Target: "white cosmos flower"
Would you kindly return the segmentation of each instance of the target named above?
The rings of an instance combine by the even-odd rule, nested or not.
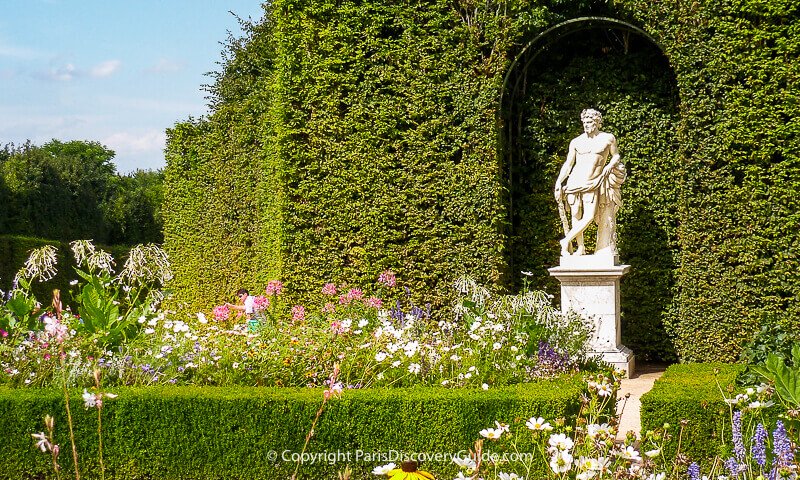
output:
[[[419,364],[415,363],[409,364],[408,371],[413,374],[417,374],[419,373],[421,368]]]
[[[526,423],[527,427],[532,430],[545,431],[550,431],[554,428],[541,417],[535,418],[537,417],[531,417]]]
[[[387,358],[387,354],[386,353],[381,351],[381,352],[376,353],[375,358],[376,362],[380,362],[379,363],[383,361]]]
[[[495,342],[493,345],[493,350],[498,350],[502,348],[502,344],[498,342]]]
[[[550,466],[552,470],[556,473],[564,473],[570,470],[572,466],[573,461],[573,457],[569,452],[561,450],[557,450],[553,456],[550,461]]]
[[[564,434],[554,434],[549,437],[548,442],[550,446],[555,448],[561,451],[566,451],[571,449],[574,445],[573,440]]]
[[[489,428],[479,431],[480,435],[486,438],[491,440],[495,440],[499,439],[504,431],[502,428],[492,429],[494,428]]]
[[[618,455],[622,458],[626,460],[633,461],[640,461],[641,457],[638,451],[632,446],[628,446],[620,451]]]
[[[598,396],[610,396],[612,392],[612,390],[611,385],[605,382],[603,382],[597,386],[597,392]]]
[[[361,319],[358,323],[358,328],[363,328],[369,324],[369,321],[366,319]]]
[[[391,363],[392,367],[395,368],[399,367],[402,363],[402,362],[398,360]]]
[[[381,466],[375,467],[372,472],[373,474],[378,475],[385,475],[396,467],[395,463],[388,463],[388,464]]]
[[[515,473],[511,473],[499,472],[497,477],[501,480],[520,480],[523,478],[521,477]]]
[[[459,457],[454,457],[452,460],[455,464],[462,468],[468,469],[473,472],[476,467],[476,462],[472,458],[468,457],[461,458]]]
[[[482,389],[484,390],[488,390],[489,388],[488,384],[484,383],[482,385]]]

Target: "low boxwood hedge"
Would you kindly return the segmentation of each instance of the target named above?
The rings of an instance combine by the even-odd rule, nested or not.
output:
[[[292,457],[302,451],[304,440],[323,399],[321,390],[242,387],[145,387],[112,389],[119,397],[105,402],[102,412],[104,458],[107,478],[137,479],[146,478],[171,479],[286,479],[296,467]],[[512,424],[536,415],[551,419],[577,414],[584,385],[578,376],[556,380],[485,390],[425,388],[374,390],[349,390],[326,404],[308,447],[300,478],[332,478],[348,464],[354,471],[354,478],[374,478],[370,473],[373,467],[394,461],[398,464],[404,454],[441,454],[443,458],[426,461],[423,465],[441,475],[455,474],[457,468],[446,455],[465,454],[484,428],[493,427],[495,419]],[[18,479],[45,478],[52,474],[49,458],[35,448],[31,434],[44,429],[43,417],[46,413],[55,416],[55,440],[61,447],[60,463],[66,473],[73,469],[63,396],[60,390],[0,389],[0,428],[5,460],[0,463],[0,478]],[[71,404],[82,473],[98,475],[97,410],[84,408],[79,390],[71,391]],[[522,451],[532,451],[520,435],[515,438]]]
[[[680,436],[680,451],[691,459],[700,462],[709,460],[718,455],[725,455],[731,449],[731,407],[724,402],[723,391],[726,397],[734,396],[734,381],[744,365],[716,364],[677,364],[669,367],[661,378],[656,381],[652,390],[641,397],[641,417],[642,431],[655,430],[669,424],[669,431],[673,436],[666,446],[667,458],[672,458],[677,450]],[[683,433],[679,435],[682,427]]]

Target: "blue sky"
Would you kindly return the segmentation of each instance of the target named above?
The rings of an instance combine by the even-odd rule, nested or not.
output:
[[[117,170],[124,174],[139,169],[158,169],[164,167],[165,130],[181,120],[207,114],[205,94],[201,87],[211,82],[206,72],[219,70],[219,62],[228,30],[238,37],[241,33],[238,22],[230,11],[243,18],[261,19],[262,10],[257,0],[0,0],[0,145],[10,142],[20,144],[29,139],[39,146],[52,139],[98,141],[115,151]]]

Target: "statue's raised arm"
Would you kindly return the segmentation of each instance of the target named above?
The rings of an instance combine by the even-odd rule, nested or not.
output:
[[[584,231],[594,221],[597,226],[597,238],[595,254],[604,253],[616,254],[616,213],[621,205],[620,188],[626,177],[624,164],[621,163],[616,139],[612,134],[600,131],[602,124],[602,115],[595,109],[586,109],[581,112],[584,133],[573,139],[570,143],[566,159],[556,181],[554,192],[565,233],[564,238],[560,240],[562,256],[587,254],[584,243]],[[566,209],[571,212],[571,223],[567,220]],[[578,245],[573,254],[573,240]]]

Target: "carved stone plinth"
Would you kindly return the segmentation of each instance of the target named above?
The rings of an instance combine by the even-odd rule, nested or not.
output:
[[[590,355],[598,357],[618,369],[624,370],[629,378],[634,371],[634,356],[632,351],[621,344],[620,311],[620,278],[629,270],[630,265],[618,265],[618,257],[610,254],[580,255],[562,256],[560,265],[549,269],[550,275],[556,277],[561,282],[561,310],[565,312],[572,310],[594,323],[595,334],[590,346],[591,350]]]

